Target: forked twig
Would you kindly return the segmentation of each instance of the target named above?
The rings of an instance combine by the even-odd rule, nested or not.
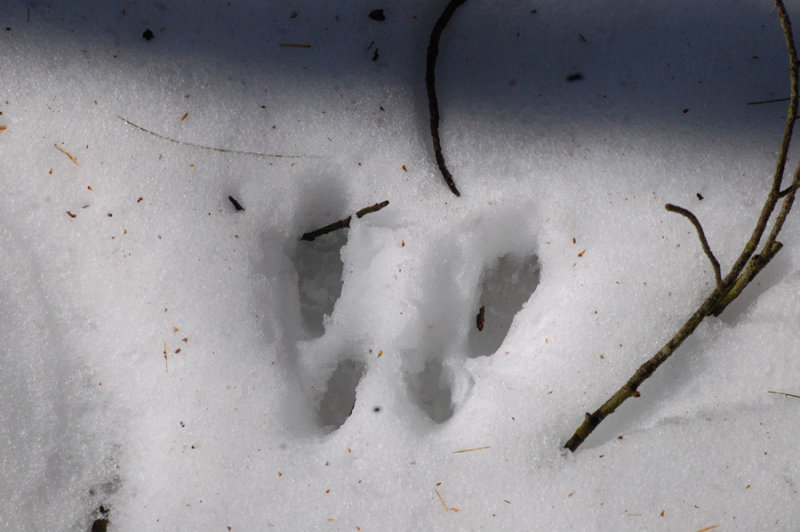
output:
[[[435,69],[440,38],[443,31],[457,8],[467,0],[451,0],[435,24],[431,34],[427,54],[426,75],[425,79],[429,104],[430,126],[436,161],[443,178],[449,188],[457,197],[461,195],[456,186],[452,176],[446,165],[442,151],[439,133],[439,123],[440,119],[438,103],[435,87]]]
[[[639,397],[638,388],[693,332],[706,317],[720,314],[773,258],[783,245],[776,240],[792,207],[795,195],[800,185],[800,162],[796,168],[791,184],[785,191],[781,191],[790,142],[797,115],[798,105],[798,60],[790,21],[782,0],[774,0],[785,39],[789,63],[791,94],[779,156],[773,182],[751,236],[728,273],[669,341],[654,355],[637,369],[633,376],[599,408],[591,413],[586,413],[583,422],[563,447],[575,451],[600,423],[631,396]],[[769,234],[763,244],[760,252],[755,254],[778,202],[782,197],[783,201]],[[701,243],[705,238],[694,215],[688,218],[695,224],[701,237]],[[686,216],[688,212],[668,208]]]

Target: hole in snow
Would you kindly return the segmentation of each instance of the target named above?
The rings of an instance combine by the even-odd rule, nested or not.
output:
[[[356,398],[356,388],[364,372],[364,363],[351,360],[340,361],[327,383],[327,388],[321,399],[318,410],[318,417],[322,426],[334,430],[342,426],[353,411]]]
[[[324,317],[332,313],[335,304],[341,293],[343,265],[340,256],[340,250],[346,242],[347,236],[346,231],[339,230],[319,237],[312,241],[300,241],[296,250],[295,263],[298,274],[301,316],[309,332],[317,338],[324,333]]]
[[[431,420],[437,423],[442,423],[451,418],[454,412],[452,400],[452,389],[451,384],[440,360],[433,359],[426,361],[422,372],[409,376],[408,383],[409,390],[419,406]]]
[[[474,320],[469,329],[468,340],[469,348],[473,357],[492,354],[501,346],[510,328],[514,317],[535,290],[539,282],[539,261],[535,255],[521,257],[510,254],[501,257],[483,272],[478,305],[473,315]]]

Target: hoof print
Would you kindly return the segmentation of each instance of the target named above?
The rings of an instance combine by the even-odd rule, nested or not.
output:
[[[514,317],[535,290],[539,282],[539,261],[535,255],[521,256],[506,254],[490,265],[482,274],[479,292],[479,300],[474,313],[475,321],[470,328],[468,338],[469,350],[473,357],[493,354],[502,344],[510,328]]]
[[[444,368],[441,360],[431,359],[426,362],[421,372],[409,376],[408,381],[409,392],[423,412],[435,423],[442,423],[453,417],[454,409],[452,398],[452,384]]]
[[[318,418],[321,426],[327,428],[331,431],[335,430],[342,426],[352,413],[356,399],[356,388],[365,370],[364,363],[348,359],[340,361],[328,380],[326,389],[320,401],[318,409]]]
[[[317,238],[312,241],[302,241],[298,243],[295,259],[295,264],[298,274],[300,305],[301,315],[306,328],[313,336],[318,337],[324,333],[324,317],[331,314],[342,290],[342,282],[343,264],[340,257],[340,251],[346,242],[347,236],[346,232],[338,231]]]

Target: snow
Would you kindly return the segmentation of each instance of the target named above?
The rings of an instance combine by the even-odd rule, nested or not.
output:
[[[0,523],[5,530],[86,530],[103,517],[111,530],[656,530],[790,530],[798,522],[798,399],[768,391],[799,394],[800,247],[798,213],[792,213],[780,239],[786,246],[723,316],[707,319],[681,349],[573,454],[561,448],[587,412],[596,408],[674,333],[713,287],[713,275],[691,223],[663,208],[670,201],[696,213],[724,270],[731,264],[751,232],[770,182],[786,111],[785,104],[746,104],[788,95],[785,52],[777,17],[769,1],[578,2],[470,1],[458,10],[443,35],[437,72],[444,152],[463,197],[450,194],[436,170],[429,134],[423,71],[428,35],[446,2],[189,1],[71,2],[17,0],[3,3],[0,199]],[[352,215],[351,227],[305,242],[301,234]],[[358,219],[356,211],[386,199],[390,205]],[[383,7],[385,22],[367,17]],[[475,323],[484,305],[484,331]]]

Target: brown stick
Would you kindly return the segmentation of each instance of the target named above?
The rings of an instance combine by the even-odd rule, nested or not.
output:
[[[357,218],[361,218],[367,214],[379,211],[380,210],[389,205],[389,201],[385,199],[385,201],[377,203],[373,205],[364,208],[356,212]]]
[[[467,0],[451,0],[435,24],[431,34],[427,54],[426,76],[425,80],[429,104],[430,125],[436,161],[439,169],[445,182],[453,194],[460,197],[460,193],[455,184],[452,175],[446,165],[442,151],[439,133],[439,123],[440,119],[438,103],[435,87],[435,67],[438,54],[438,47],[442,32],[458,7]]]
[[[236,211],[244,211],[245,209],[233,196],[229,195],[228,198],[230,200],[234,207]]]
[[[352,215],[345,218],[327,225],[318,229],[305,233],[301,236],[301,240],[308,241],[313,241],[318,237],[336,230],[350,227]],[[387,200],[364,208],[356,212],[356,216],[360,219],[367,214],[379,211],[380,210],[389,205],[389,201]]]

